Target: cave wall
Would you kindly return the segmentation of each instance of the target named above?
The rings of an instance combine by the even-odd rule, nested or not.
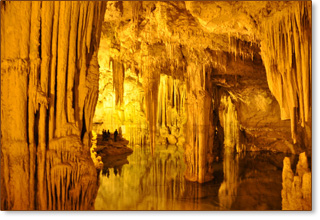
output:
[[[311,49],[311,2],[283,1],[244,2],[212,1],[201,2],[193,1],[151,2],[108,2],[102,29],[102,40],[105,54],[100,65],[115,60],[135,75],[138,87],[144,90],[141,111],[145,117],[151,149],[158,143],[163,144],[165,136],[168,143],[175,143],[180,136],[185,149],[186,177],[190,180],[203,182],[212,178],[212,161],[221,159],[223,151],[231,149],[237,152],[248,151],[272,151],[298,154],[304,151],[311,155],[311,89],[310,57]],[[163,94],[172,91],[163,89],[165,83],[171,88],[171,83],[166,83],[164,75],[168,77],[168,82],[172,79],[180,82],[179,90],[186,88],[186,95],[182,98],[182,114],[179,113],[176,119],[186,119],[183,124],[183,135],[171,135],[175,129],[162,121],[170,121],[167,107],[172,98]],[[123,80],[114,81],[115,99],[120,100],[125,91],[125,85],[127,72]],[[122,76],[122,71],[110,72]]]
[[[98,96],[99,67],[97,58],[102,22],[105,10],[105,2],[13,2],[1,2],[1,175],[1,208],[7,210],[57,210],[91,209],[93,204],[97,188],[97,181],[96,172],[89,154],[89,148],[94,111]]]

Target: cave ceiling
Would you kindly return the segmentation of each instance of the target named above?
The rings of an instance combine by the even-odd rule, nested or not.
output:
[[[122,2],[108,2],[103,25],[100,52],[101,56],[106,56],[119,59],[129,67],[134,68],[139,71],[143,65],[159,66],[162,73],[172,75],[178,78],[183,76],[185,67],[188,63],[205,64],[210,64],[219,72],[224,74],[245,75],[249,76],[253,74],[259,77],[265,77],[265,71],[263,67],[260,54],[261,29],[263,21],[270,19],[278,13],[291,6],[291,2],[276,2],[262,1],[256,2],[212,1],[194,2],[172,1],[158,2],[154,1],[130,2],[124,1]],[[236,62],[237,58],[243,60],[242,65]],[[99,63],[102,68],[110,63]]]

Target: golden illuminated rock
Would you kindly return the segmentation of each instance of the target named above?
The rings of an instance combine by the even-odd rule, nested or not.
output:
[[[311,202],[312,198],[311,187],[311,173],[308,167],[308,161],[305,153],[301,153],[299,156],[299,161],[296,168],[296,173],[295,176],[292,170],[290,161],[288,157],[285,158],[283,162],[282,185],[282,189],[281,193],[282,199],[282,210],[311,210]]]
[[[295,153],[310,149],[310,143],[302,133],[310,140],[310,123],[305,126],[305,116],[309,115],[310,101],[301,101],[309,98],[310,83],[305,76],[305,96],[298,93],[299,89],[289,90],[296,87],[298,81],[287,74],[292,65],[297,65],[299,73],[310,74],[310,63],[304,62],[303,68],[300,64],[302,60],[301,54],[309,54],[311,49],[310,38],[310,2],[192,2],[108,2],[103,25],[101,55],[101,65],[103,66],[114,60],[127,69],[123,72],[126,77],[127,72],[135,73],[144,90],[139,106],[145,106],[140,110],[146,121],[143,126],[149,131],[141,139],[140,143],[149,143],[152,149],[157,143],[175,143],[175,139],[179,139],[179,135],[172,134],[175,129],[169,122],[186,116],[185,122],[177,126],[179,131],[184,130],[180,140],[185,140],[185,154],[187,166],[186,175],[188,179],[202,182],[211,178],[208,172],[210,165],[206,164],[214,154],[214,131],[220,123],[224,128],[225,146],[236,147],[237,152],[245,150],[270,150]],[[110,91],[111,96],[115,96],[115,105],[123,93],[122,73],[116,69],[108,74],[120,74],[114,85],[115,91]],[[294,52],[295,33],[304,43],[300,54]],[[129,117],[118,116],[122,119],[110,124],[128,127]],[[218,100],[224,91],[230,95],[226,104]],[[171,114],[169,102],[174,106],[178,102],[179,112]],[[302,119],[298,138],[296,129],[299,124],[296,118],[297,111]],[[295,91],[300,100],[298,105],[292,104]],[[278,91],[283,89],[289,98],[280,98]],[[281,53],[290,54],[295,53],[293,64],[291,58],[280,55]],[[117,110],[113,107],[117,115],[122,111],[129,111],[126,106]],[[186,88],[186,94],[177,96],[177,88],[180,90]],[[179,80],[179,84],[170,90],[172,80]],[[281,122],[281,119],[290,119],[292,123]],[[288,34],[287,38],[281,39],[284,32]],[[284,113],[290,113],[291,117],[284,117]],[[309,55],[305,55],[304,59],[310,61]],[[282,67],[287,58],[287,68]],[[286,84],[281,85],[281,76]],[[213,117],[219,117],[219,123]],[[217,112],[215,116],[212,114],[213,110]],[[172,93],[173,101],[168,93]],[[210,99],[214,99],[211,107]],[[289,127],[292,135],[290,140]],[[241,143],[245,139],[247,144]],[[138,94],[133,88],[133,93]]]
[[[1,177],[1,208],[8,210],[62,210],[91,209],[97,189],[96,172],[89,154],[89,147],[91,139],[92,120],[96,103],[98,98],[98,86],[99,68],[97,58],[101,28],[106,3],[100,2],[9,2],[1,2]]]
[[[96,192],[98,180],[94,166],[102,168],[102,159],[95,154],[95,147],[90,149],[94,140],[92,130],[99,134],[105,129],[113,133],[117,129],[131,146],[146,148],[151,152],[150,159],[157,161],[157,146],[167,145],[182,150],[185,164],[184,178],[189,181],[204,183],[214,179],[213,161],[229,160],[224,163],[226,176],[220,191],[221,196],[227,194],[236,195],[238,162],[229,157],[222,157],[228,153],[242,153],[248,151],[270,151],[297,154],[305,152],[297,167],[297,177],[290,173],[290,167],[285,159],[284,169],[283,208],[294,209],[289,201],[292,195],[303,195],[303,209],[309,209],[311,176],[306,160],[311,154],[311,76],[311,1],[159,1],[19,2],[3,1],[1,7],[1,208],[19,210],[91,209]],[[230,208],[234,198],[221,197],[221,203]],[[297,192],[291,193],[290,184],[294,185]]]

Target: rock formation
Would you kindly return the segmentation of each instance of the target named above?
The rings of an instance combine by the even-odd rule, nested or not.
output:
[[[102,22],[105,10],[105,2],[16,2],[6,1],[1,3],[1,208],[8,210],[60,210],[91,209],[97,189],[97,176],[89,151],[93,116],[98,96],[98,86],[99,68],[97,56],[99,45]]]
[[[153,154],[159,144],[177,145],[184,148],[185,176],[187,180],[202,183],[213,179],[213,161],[221,159],[225,152],[259,151],[263,150],[311,155],[311,1],[305,1],[239,1],[164,1],[56,2],[19,2],[1,1],[1,193],[1,208],[6,209],[89,209],[96,193],[97,177],[90,154],[90,148],[93,128],[98,132],[108,128],[112,133],[121,126],[124,136],[132,144],[149,145],[149,149]]]
[[[282,189],[281,193],[282,199],[282,210],[311,210],[312,193],[311,190],[311,172],[309,168],[308,161],[305,153],[301,153],[299,156],[299,161],[296,167],[295,175],[291,168],[291,163],[288,157],[285,158],[283,162],[282,182]]]
[[[236,148],[236,152],[265,150],[282,152],[299,153],[306,151],[310,156],[311,150],[311,71],[311,2],[213,2],[179,1],[177,2],[108,2],[102,29],[102,36],[99,60],[101,73],[110,79],[113,75],[113,91],[109,85],[108,96],[113,98],[113,104],[107,104],[105,92],[106,84],[100,84],[100,93],[95,122],[104,123],[101,127],[108,125],[125,128],[124,137],[135,139],[135,143],[148,143],[152,152],[157,144],[176,144],[185,147],[186,178],[193,181],[204,182],[213,179],[211,163],[216,157],[221,158],[224,150]],[[104,105],[112,105],[112,120],[103,120]],[[129,103],[133,96],[136,108],[131,107]],[[138,115],[140,122],[134,123],[134,115]]]

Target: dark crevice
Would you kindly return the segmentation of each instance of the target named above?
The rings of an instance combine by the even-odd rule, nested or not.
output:
[[[38,204],[38,200],[37,197],[38,199],[37,193],[38,189],[37,191],[38,180],[37,178],[38,174],[38,170],[37,165],[38,164],[37,157],[35,157],[35,167],[34,171],[35,169],[34,176],[34,186],[33,184],[34,192],[34,208],[37,209],[38,209],[37,204]]]
[[[73,82],[72,94],[73,96],[72,108],[75,109],[76,103],[75,102],[76,98],[75,91],[76,93],[75,84],[75,79]]]
[[[1,1],[1,6],[5,11],[6,9],[6,3],[8,2],[4,1]]]
[[[56,185],[54,186],[54,190],[53,194],[55,198],[55,204],[53,204],[53,210],[58,210],[58,200],[57,189]]]
[[[26,125],[26,135],[28,145],[29,143],[29,117],[30,119],[29,114],[29,95],[27,96],[27,100],[26,104],[27,102],[26,113],[26,118],[27,116]],[[29,76],[27,79],[27,92],[28,94],[29,86]],[[30,148],[30,145],[29,146]],[[30,153],[30,150],[29,151]]]
[[[53,127],[54,125],[54,131],[56,127],[56,122],[57,106],[57,77],[58,65],[56,65],[56,67],[54,68],[56,68],[55,72],[56,74],[54,87],[55,87],[54,103],[54,120],[53,125],[54,123]]]
[[[37,110],[35,114],[34,115],[34,134],[35,148],[35,152],[38,152],[38,147],[39,141],[38,136],[39,138],[38,130],[39,126],[40,112]],[[36,154],[35,157],[35,161],[34,165],[35,165],[34,179],[34,183],[35,201],[34,199],[35,204],[34,204],[35,209],[37,209],[38,200],[38,196],[36,195],[38,182],[38,167],[37,169],[38,162],[38,158]],[[38,110],[39,108],[40,110],[40,105],[39,103]]]
[[[46,148],[48,148],[49,138],[49,120],[50,110],[51,109],[47,108],[46,113],[46,117],[45,132],[46,144]]]
[[[83,109],[83,116],[82,123],[83,121],[82,128],[81,135],[81,139],[82,141],[85,133],[86,133],[86,129],[85,116],[85,106]]]
[[[57,108],[56,110],[57,102],[57,81],[58,65],[58,53],[59,37],[59,20],[58,18],[57,25],[57,39],[56,46],[57,44],[56,51],[56,57],[55,74],[55,78],[54,89],[55,93],[54,98],[54,112],[53,131],[55,131],[56,127],[56,120]],[[58,14],[60,17],[60,10]],[[55,136],[53,133],[53,137]]]
[[[38,132],[39,124],[40,114],[38,110],[37,110],[34,116],[35,120],[34,127],[34,138],[36,147],[37,147],[39,143],[38,136],[39,136]],[[39,107],[40,109],[40,106]]]
[[[40,21],[39,30],[39,42],[38,49],[40,61],[42,58],[41,44],[42,42],[42,30],[41,32],[42,28],[42,20],[40,16],[40,20],[39,23]],[[40,5],[40,11],[41,9],[41,3]],[[39,75],[39,80],[40,80],[40,76]],[[38,74],[40,75],[42,74]]]
[[[78,201],[79,206],[78,208],[80,211],[82,199],[82,190],[80,190],[79,197],[79,203]]]

